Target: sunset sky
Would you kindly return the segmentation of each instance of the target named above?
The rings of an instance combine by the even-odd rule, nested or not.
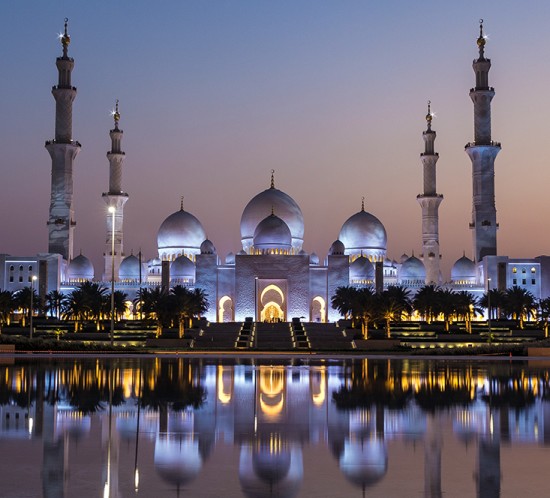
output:
[[[106,207],[100,194],[108,189],[110,111],[119,98],[125,151],[123,186],[130,197],[125,207],[124,243],[126,254],[142,249],[145,258],[156,257],[156,235],[161,222],[178,208],[183,194],[185,209],[198,217],[221,256],[240,250],[239,222],[243,208],[252,197],[269,186],[271,168],[275,170],[276,186],[294,198],[305,215],[305,249],[324,258],[345,220],[360,209],[363,195],[366,209],[380,219],[388,232],[388,257],[398,259],[403,252],[421,253],[421,210],[415,198],[422,190],[422,138],[428,99],[436,113],[432,128],[437,132],[438,192],[445,196],[440,208],[440,240],[445,281],[452,263],[464,253],[472,258],[471,213],[471,165],[463,146],[473,139],[473,106],[467,93],[475,82],[471,64],[477,53],[478,21],[482,17],[489,39],[485,53],[493,61],[489,81],[497,93],[493,101],[493,139],[503,144],[495,166],[499,253],[521,258],[550,253],[550,198],[547,193],[550,182],[550,4],[547,0],[441,1],[234,0],[230,1],[120,0],[114,2],[19,0],[0,3],[2,26],[0,93],[0,144],[1,150],[0,253],[30,255],[46,251],[51,161],[43,142],[54,137],[55,104],[50,90],[57,82],[56,57],[62,54],[57,34],[68,16],[71,43],[68,54],[76,60],[72,83],[79,89],[74,105],[73,138],[83,145],[74,167],[75,250],[91,258],[100,277],[106,234]]]

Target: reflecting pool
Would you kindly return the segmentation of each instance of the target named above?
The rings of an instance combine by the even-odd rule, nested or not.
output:
[[[539,497],[550,495],[550,382],[547,362],[392,359],[308,360],[148,358],[0,359],[0,497],[216,497],[279,498],[304,497],[326,498],[371,497]]]

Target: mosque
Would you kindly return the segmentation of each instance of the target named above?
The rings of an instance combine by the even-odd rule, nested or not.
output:
[[[494,177],[494,163],[501,146],[491,137],[491,102],[495,92],[489,85],[490,59],[486,58],[482,21],[477,41],[478,56],[473,62],[476,86],[469,91],[474,108],[474,139],[464,149],[472,161],[472,207],[473,261],[464,255],[452,267],[450,281],[444,282],[440,271],[439,218],[438,210],[443,198],[436,190],[436,166],[439,156],[435,148],[436,133],[432,128],[432,115],[429,102],[423,134],[424,150],[420,155],[423,171],[423,192],[417,196],[422,215],[422,254],[390,259],[387,254],[387,233],[381,221],[362,207],[346,220],[324,259],[303,250],[304,220],[299,204],[276,186],[273,170],[269,187],[252,198],[244,208],[240,224],[242,247],[223,258],[218,255],[201,222],[181,205],[179,210],[169,215],[161,224],[157,235],[158,257],[146,261],[135,255],[125,255],[123,245],[123,214],[128,195],[122,188],[122,174],[124,158],[118,101],[114,114],[114,128],[110,130],[111,148],[107,155],[110,167],[109,190],[101,195],[108,208],[103,272],[98,276],[91,262],[84,254],[74,255],[73,165],[81,146],[72,136],[72,104],[77,93],[70,80],[75,61],[67,55],[70,43],[66,20],[64,33],[61,37],[62,55],[55,60],[60,79],[51,91],[56,103],[55,138],[45,143],[52,160],[51,197],[48,222],[48,253],[27,257],[0,254],[0,284],[3,290],[15,291],[36,283],[40,297],[53,290],[68,292],[81,282],[95,280],[109,286],[112,281],[132,299],[141,287],[182,285],[204,289],[211,305],[205,317],[211,321],[242,321],[246,319],[288,321],[294,317],[321,322],[337,320],[340,316],[330,305],[331,297],[339,286],[371,286],[379,292],[390,285],[402,285],[414,292],[426,284],[436,284],[454,290],[467,290],[480,297],[488,288],[504,289],[514,286],[525,288],[538,299],[550,296],[550,257],[542,256],[531,259],[514,259],[497,254],[497,230]]]

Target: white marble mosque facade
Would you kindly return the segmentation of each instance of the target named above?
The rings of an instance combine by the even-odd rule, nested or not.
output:
[[[182,198],[180,209],[167,217],[161,225],[157,235],[158,257],[146,261],[139,255],[125,255],[123,248],[123,207],[130,197],[123,190],[122,168],[124,157],[118,105],[113,114],[116,126],[110,131],[111,149],[107,155],[109,162],[109,191],[102,195],[108,206],[115,208],[114,225],[110,212],[106,218],[106,241],[103,274],[97,278],[105,284],[111,281],[112,260],[114,256],[115,286],[133,298],[141,286],[182,285],[202,288],[208,296],[210,308],[205,317],[212,321],[240,321],[246,318],[290,320],[295,317],[316,321],[333,321],[341,317],[330,306],[331,297],[339,286],[371,286],[379,290],[391,285],[402,285],[414,292],[426,284],[435,283],[451,289],[467,290],[480,297],[489,287],[503,289],[515,285],[527,289],[537,298],[550,297],[550,257],[515,259],[497,254],[494,161],[501,146],[491,140],[491,103],[495,90],[488,86],[489,59],[485,58],[485,39],[480,24],[479,55],[473,64],[477,84],[469,93],[474,105],[474,140],[465,147],[472,162],[473,198],[472,223],[474,260],[462,256],[452,267],[450,281],[444,282],[440,272],[439,219],[438,208],[443,198],[436,190],[436,164],[439,157],[434,146],[436,134],[431,128],[432,114],[428,108],[427,129],[423,132],[424,150],[421,154],[424,190],[417,198],[422,210],[422,253],[419,257],[404,255],[397,261],[387,257],[387,234],[383,223],[363,206],[344,223],[325,260],[302,250],[305,230],[303,215],[297,202],[276,186],[273,171],[269,187],[252,198],[243,209],[240,226],[242,247],[235,253],[220,258],[200,221],[186,209]],[[45,145],[52,156],[52,178],[49,226],[49,253],[28,257],[0,254],[0,288],[14,291],[29,285],[29,271],[38,277],[36,285],[42,295],[52,290],[69,291],[79,283],[97,277],[91,262],[84,254],[73,256],[74,215],[72,205],[73,180],[72,175],[73,162],[81,146],[72,139],[72,104],[77,90],[70,85],[74,60],[68,57],[69,36],[66,28],[61,38],[63,54],[56,62],[59,72],[59,84],[52,90],[56,101],[56,138]]]

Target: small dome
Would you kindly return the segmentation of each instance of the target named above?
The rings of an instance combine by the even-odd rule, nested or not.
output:
[[[367,280],[374,280],[375,276],[375,272],[373,264],[364,256],[360,256],[360,257],[354,260],[350,265],[350,281]]]
[[[475,283],[476,279],[476,266],[474,262],[470,259],[464,255],[464,256],[457,260],[454,264],[451,270],[451,281],[457,283],[461,282],[464,283]]]
[[[313,265],[319,265],[320,261],[319,256],[314,252],[312,252],[310,256],[310,264]]]
[[[206,238],[205,230],[199,220],[189,212],[181,209],[166,218],[159,228],[157,239],[158,251],[161,258],[168,259],[172,256],[178,256],[184,253],[188,253],[195,254],[199,253],[201,244]]]
[[[202,242],[202,243],[200,247],[200,253],[203,254],[216,254],[216,250],[215,247],[212,242],[208,239],[207,239]]]
[[[193,262],[188,258],[183,255],[177,258],[171,263],[170,268],[170,274],[171,280],[195,280],[195,266]]]
[[[202,459],[200,455],[199,444],[198,440],[174,438],[162,438],[155,441],[154,456],[154,465],[157,472],[165,481],[173,485],[180,487],[193,481],[199,473],[202,467]]]
[[[138,280],[145,277],[147,272],[146,267],[142,262],[141,269],[141,276],[140,273],[140,263],[138,258],[132,254],[122,260],[119,269],[119,279],[122,281],[127,281]]]
[[[403,253],[400,258],[400,262],[401,264],[405,262],[405,261],[410,258],[409,257],[406,253]]]
[[[386,230],[378,218],[362,209],[362,210],[350,217],[342,226],[339,237],[346,249],[346,254],[350,255],[363,254],[371,259],[374,258],[378,260],[386,256],[387,240]]]
[[[81,254],[69,263],[67,270],[67,281],[73,281],[92,280],[94,277],[94,268],[92,262],[86,257]]]
[[[272,214],[265,218],[259,223],[254,232],[253,245],[255,249],[277,249],[290,250],[292,246],[292,239],[291,232],[287,224],[280,218],[274,214]]]
[[[252,246],[256,228],[269,212],[274,211],[286,224],[290,230],[291,234],[293,248],[300,250],[303,244],[304,228],[304,224],[303,215],[299,206],[289,195],[275,188],[272,183],[272,187],[256,195],[247,205],[243,211],[240,225],[243,248],[246,250]]]
[[[299,251],[298,255],[302,256],[306,256],[309,254],[304,250],[303,249]]]
[[[336,240],[331,246],[329,250],[329,255],[344,255],[345,253],[345,247],[343,243],[339,240]]]
[[[419,259],[414,256],[411,256],[403,262],[399,271],[399,278],[402,282],[409,283],[413,281],[418,281],[424,283],[426,276],[426,271],[423,262]]]
[[[225,259],[225,264],[232,265],[236,264],[235,263],[235,255],[233,252],[229,252],[231,253],[228,253]]]
[[[387,471],[387,466],[388,460],[386,447],[381,440],[371,440],[363,441],[358,440],[354,441],[346,441],[344,447],[339,463],[341,469],[343,473],[349,481],[360,487],[366,487],[374,484],[384,477]]]

